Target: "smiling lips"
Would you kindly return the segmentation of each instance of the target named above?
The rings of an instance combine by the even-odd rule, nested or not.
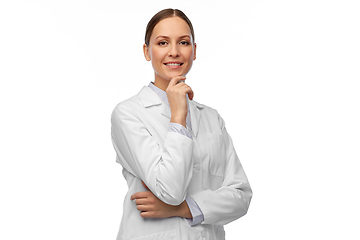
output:
[[[165,63],[164,64],[164,65],[172,69],[176,69],[181,67],[183,64],[184,63],[178,62],[167,62]]]

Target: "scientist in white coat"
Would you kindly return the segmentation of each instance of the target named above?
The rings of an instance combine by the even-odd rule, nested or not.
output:
[[[123,173],[128,185],[128,191],[123,204],[123,214],[117,240],[195,240],[199,239],[218,240],[225,239],[224,225],[241,217],[247,213],[252,195],[250,186],[223,120],[216,110],[193,101],[194,91],[184,82],[196,56],[193,25],[181,10],[165,9],[156,14],[148,24],[143,49],[146,60],[151,61],[155,74],[155,79],[146,86],[135,96],[118,104],[113,111],[111,118],[112,127],[111,132],[113,144],[117,155],[117,162],[123,166]]]

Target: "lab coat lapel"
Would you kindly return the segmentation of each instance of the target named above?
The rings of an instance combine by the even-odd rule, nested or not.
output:
[[[194,133],[195,137],[198,135],[200,121],[201,115],[201,111],[200,111],[203,107],[202,105],[194,101],[188,101],[190,108],[191,124],[193,135]]]
[[[162,105],[161,114],[169,118],[170,120],[171,116],[171,110],[168,104],[163,103]]]

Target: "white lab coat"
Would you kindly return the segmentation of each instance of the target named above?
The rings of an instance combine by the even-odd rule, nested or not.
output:
[[[112,114],[112,138],[114,147],[117,154],[117,160],[123,167],[123,173],[128,185],[128,191],[123,204],[123,215],[118,235],[116,240],[192,240],[199,239],[220,240],[225,239],[224,225],[246,214],[251,200],[252,192],[245,174],[235,151],[232,141],[225,128],[223,119],[219,116],[216,110],[193,101],[188,101],[190,110],[193,140],[179,133],[169,131],[169,125],[171,113],[169,106],[162,101],[155,92],[148,87],[144,87],[137,95],[117,105]],[[204,220],[201,224],[191,227],[185,218],[177,217],[162,219],[145,219],[141,217],[135,202],[130,200],[131,195],[140,191],[146,191],[142,185],[141,179],[157,197],[164,202],[173,205],[178,205],[184,201],[187,195],[192,197],[203,212]]]

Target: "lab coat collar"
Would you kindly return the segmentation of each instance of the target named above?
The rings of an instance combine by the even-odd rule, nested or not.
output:
[[[148,86],[144,86],[138,94],[138,96],[141,100],[145,108],[151,107],[151,106],[163,104],[163,102],[159,96],[149,87]]]
[[[171,118],[171,111],[169,106],[161,100],[161,99],[150,87],[146,86],[144,86],[138,94],[138,96],[140,99],[144,107],[147,108],[154,106],[156,106],[160,107],[161,114],[169,118]],[[200,110],[203,109],[203,105],[200,104],[194,101],[188,101],[190,108],[191,120],[192,130],[194,135],[197,136],[199,128],[199,123],[201,115]]]

